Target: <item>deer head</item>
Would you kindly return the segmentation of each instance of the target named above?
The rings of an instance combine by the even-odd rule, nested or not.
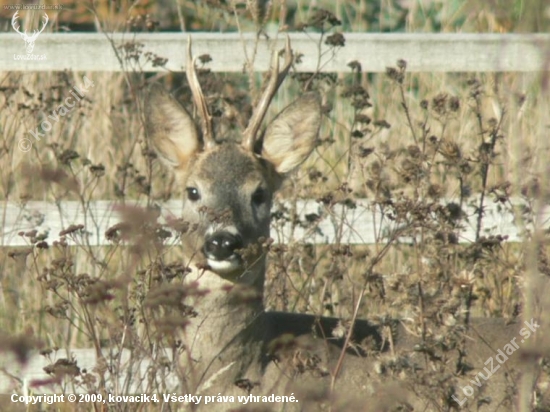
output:
[[[273,197],[284,177],[301,164],[314,149],[321,119],[321,110],[318,96],[313,93],[306,93],[279,113],[266,129],[264,133],[260,132],[262,122],[272,99],[291,67],[293,56],[287,38],[284,66],[279,70],[279,54],[274,52],[270,79],[243,134],[242,144],[229,143],[217,144],[213,135],[212,120],[198,80],[191,51],[191,40],[188,47],[187,77],[201,122],[200,133],[189,113],[174,99],[157,87],[151,89],[145,104],[146,122],[146,132],[161,160],[175,171],[179,183],[185,188],[186,196],[183,208],[183,219],[197,224],[198,229],[182,241],[187,254],[195,253],[192,260],[207,265],[212,272],[232,282],[255,285],[263,281],[263,254],[241,252],[269,236],[271,210]]]
[[[16,25],[18,17],[18,11],[16,11],[12,18],[11,24],[15,31],[21,35],[26,44],[26,50],[27,54],[31,54],[34,48],[35,42],[40,33],[44,30],[49,20],[49,19],[46,13],[43,17],[44,21],[42,28],[38,31],[35,30],[32,35],[28,35],[26,31],[21,33],[20,29],[20,25]]]

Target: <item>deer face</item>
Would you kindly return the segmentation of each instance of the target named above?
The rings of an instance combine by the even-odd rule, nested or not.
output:
[[[242,147],[234,144],[225,144],[206,151],[197,153],[189,165],[187,170],[180,174],[179,182],[185,189],[183,218],[197,225],[197,230],[190,236],[183,239],[185,250],[199,249],[199,257],[215,272],[224,277],[233,278],[240,275],[246,267],[251,267],[260,256],[249,256],[249,261],[244,260],[240,251],[258,242],[261,237],[269,237],[270,212],[272,197],[275,188],[270,165],[246,152]]]
[[[260,238],[269,236],[270,216],[273,196],[284,177],[304,161],[314,148],[319,128],[321,115],[320,105],[317,95],[308,92],[280,113],[267,128],[264,134],[258,134],[259,126],[251,123],[244,134],[242,145],[227,143],[219,145],[215,143],[208,124],[210,118],[200,92],[192,64],[187,74],[194,95],[199,97],[199,101],[195,98],[197,107],[202,108],[203,132],[201,137],[189,113],[171,97],[158,88],[153,88],[146,100],[146,131],[161,160],[174,169],[185,192],[183,219],[197,225],[198,229],[183,240],[186,253],[195,256],[195,260],[207,264],[211,271],[227,279],[238,282],[248,270],[263,259],[257,248],[249,247],[258,244]],[[260,123],[274,91],[272,87],[269,98],[262,98],[259,107],[264,113],[254,112],[252,119]],[[276,63],[277,72],[272,73],[272,82],[280,83],[281,79]],[[290,54],[289,45],[286,52]]]

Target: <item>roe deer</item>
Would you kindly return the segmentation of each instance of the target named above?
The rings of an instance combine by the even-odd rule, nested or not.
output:
[[[186,349],[181,358],[182,393],[224,395],[293,394],[299,402],[286,404],[268,403],[262,407],[289,410],[318,410],[320,403],[329,403],[331,410],[411,410],[448,410],[461,408],[468,410],[508,410],[513,407],[514,376],[511,369],[519,358],[517,354],[493,377],[474,386],[468,379],[487,366],[486,361],[515,336],[517,327],[498,319],[470,320],[468,327],[451,329],[453,333],[462,332],[454,348],[445,339],[445,327],[440,328],[439,344],[429,344],[407,332],[399,322],[391,323],[391,328],[374,326],[364,321],[357,321],[354,327],[352,342],[364,342],[363,349],[341,348],[342,339],[329,343],[321,337],[331,337],[338,320],[305,315],[265,312],[262,303],[266,258],[261,242],[269,237],[272,200],[284,177],[306,160],[314,148],[321,121],[321,104],[316,93],[306,93],[276,116],[261,134],[261,125],[271,101],[292,65],[292,52],[287,38],[283,67],[279,70],[279,55],[274,53],[270,79],[243,135],[242,144],[229,143],[217,144],[214,138],[211,117],[199,84],[189,42],[187,66],[187,77],[201,124],[200,133],[190,114],[175,100],[157,87],[152,87],[146,101],[146,133],[161,160],[173,169],[186,194],[183,209],[183,219],[195,224],[198,229],[182,238],[185,259],[191,270],[185,281],[209,292],[192,302],[196,314],[186,329]],[[214,403],[206,406],[210,409],[228,410],[243,405]]]

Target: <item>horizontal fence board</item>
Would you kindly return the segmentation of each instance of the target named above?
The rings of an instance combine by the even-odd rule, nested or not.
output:
[[[372,33],[344,33],[346,45],[332,53],[324,43],[321,48],[323,56],[319,69],[323,72],[350,72],[348,64],[353,61],[359,61],[364,72],[384,72],[387,66],[395,66],[397,59],[407,60],[409,72],[523,72],[546,71],[550,68],[550,34],[523,34],[399,33],[382,34]],[[123,70],[106,35],[98,33],[43,33],[38,37],[32,55],[43,56],[43,60],[27,60],[16,57],[26,54],[24,41],[17,33],[0,33],[0,71],[102,71],[117,72]],[[186,64],[186,48],[188,35],[192,35],[194,55],[210,54],[213,60],[208,67],[217,72],[242,72],[245,61],[244,46],[251,57],[256,35],[249,33],[198,33],[163,33],[131,34],[116,33],[110,35],[117,47],[132,40],[143,44],[142,52],[151,52],[168,60],[166,68],[173,71],[182,71]],[[303,54],[302,63],[295,65],[299,72],[312,72],[318,69],[318,50],[319,34],[291,33],[292,46],[295,51]],[[261,37],[254,66],[254,71],[266,71],[269,66],[274,40],[267,40]],[[141,67],[147,71],[161,71],[166,70],[144,61]],[[283,48],[284,35],[280,34],[277,43],[277,48]]]
[[[37,395],[44,394],[77,393],[86,393],[90,392],[83,386],[76,386],[70,383],[70,379],[66,379],[58,384],[44,384],[36,386],[38,382],[47,382],[52,380],[53,376],[48,374],[43,368],[53,365],[60,359],[76,360],[79,370],[91,372],[101,364],[108,366],[109,370],[121,372],[116,380],[106,372],[106,386],[111,394],[134,394],[155,392],[156,386],[161,380],[172,389],[177,389],[179,380],[177,374],[167,369],[164,370],[164,376],[159,368],[155,368],[155,381],[151,381],[150,367],[156,362],[146,358],[140,361],[136,361],[130,350],[125,349],[120,353],[110,353],[108,348],[103,349],[104,360],[98,361],[95,349],[88,349],[55,350],[46,357],[34,351],[29,353],[28,359],[23,364],[10,352],[0,352],[0,394],[18,393],[23,394],[31,393]],[[169,362],[172,358],[171,351],[167,349],[164,355]]]
[[[120,213],[123,204],[112,201],[91,201],[84,209],[79,201],[67,201],[56,204],[42,201],[33,201],[22,204],[0,201],[0,246],[24,246],[29,244],[29,239],[18,233],[36,230],[40,233],[49,233],[48,242],[60,239],[58,233],[72,225],[82,224],[85,228],[85,234],[67,238],[69,244],[88,244],[95,246],[111,244],[104,235],[107,229],[122,221]],[[320,244],[348,243],[353,244],[371,244],[383,242],[399,228],[390,220],[386,218],[370,204],[368,200],[361,199],[356,202],[356,208],[349,208],[336,204],[331,214],[323,204],[313,200],[298,201],[294,206],[288,202],[274,206],[273,212],[280,211],[282,206],[294,211],[300,224],[292,224],[286,219],[273,219],[271,234],[276,243],[306,242]],[[521,227],[515,224],[514,214],[502,209],[500,205],[487,199],[483,221],[483,236],[504,235],[509,236],[509,241],[516,242],[521,240]],[[464,243],[472,242],[475,237],[476,209],[475,204],[463,208],[469,220],[459,234],[459,242]],[[173,200],[160,205],[161,211],[159,222],[163,223],[182,217],[182,202]],[[550,215],[548,207],[538,218],[547,228]],[[317,217],[317,222],[312,226],[307,226],[306,220]],[[140,206],[139,204],[126,202],[126,206]],[[403,241],[411,240],[403,237]],[[174,239],[167,243],[175,243]]]

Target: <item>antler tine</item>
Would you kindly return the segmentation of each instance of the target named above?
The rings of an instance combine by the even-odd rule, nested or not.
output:
[[[208,111],[208,109],[197,75],[195,68],[195,60],[192,56],[192,41],[190,36],[188,39],[188,46],[187,65],[186,74],[193,97],[196,106],[200,116],[202,124],[203,139],[206,148],[212,148],[215,144],[212,129],[212,118]]]
[[[272,58],[272,63],[271,76],[268,84],[252,116],[246,129],[243,134],[243,141],[242,143],[248,150],[253,151],[257,139],[257,135],[272,99],[288,73],[292,64],[293,56],[290,46],[290,39],[287,34],[285,49],[285,62],[282,70],[279,72],[279,58],[277,50],[274,51]]]
[[[44,30],[49,20],[48,14],[44,13],[44,21],[43,25],[38,34],[42,33]]]
[[[33,35],[29,37],[33,40],[36,40],[41,33],[43,32],[46,27],[49,20],[47,14],[44,14],[43,18],[44,17],[45,17],[43,25],[41,29],[39,30],[35,30],[33,31]]]
[[[16,28],[15,24],[17,23],[18,13],[18,11],[16,11],[12,18],[12,22],[11,20],[12,26],[17,33],[23,36],[27,35],[26,34],[26,31],[23,33],[19,30],[21,26],[20,25]]]

